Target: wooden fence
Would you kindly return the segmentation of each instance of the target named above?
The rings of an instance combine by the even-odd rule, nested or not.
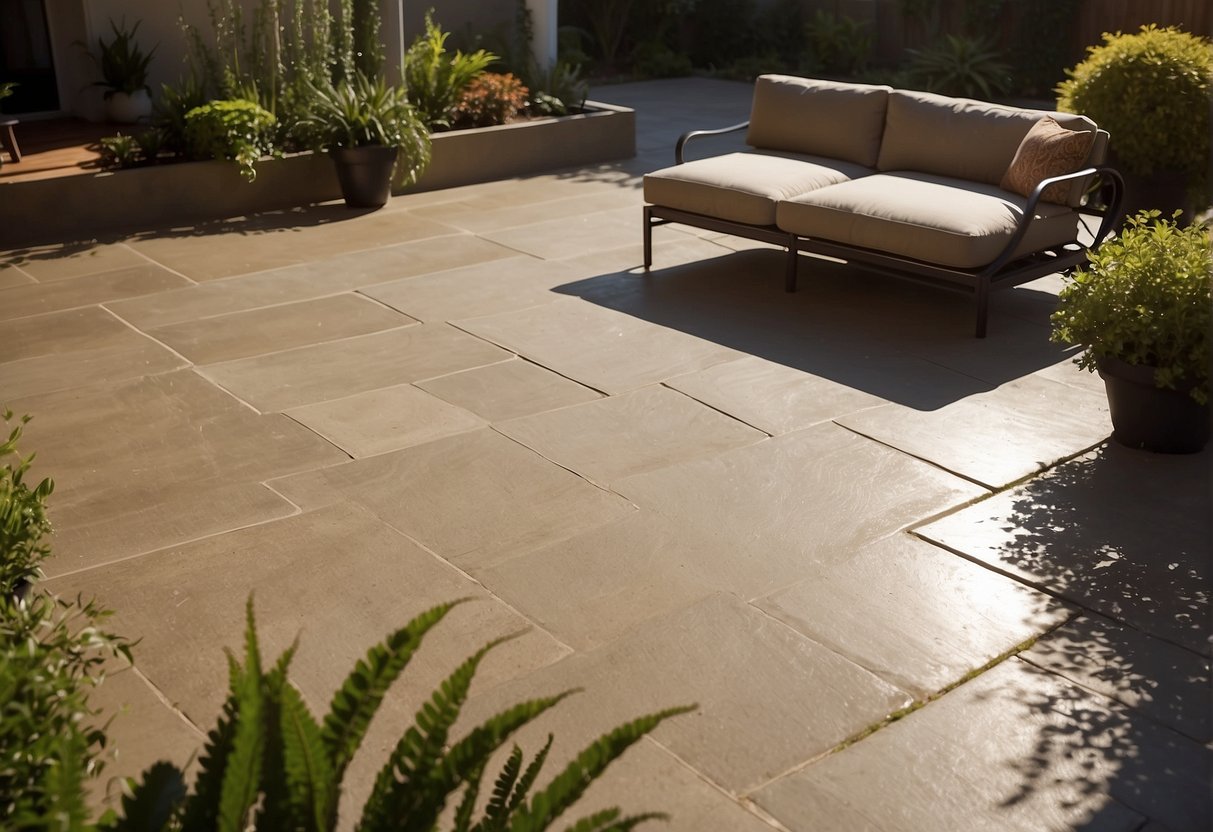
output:
[[[1156,23],[1162,26],[1174,25],[1194,34],[1213,37],[1213,3],[1208,0],[1081,0],[1073,33],[1074,46],[1080,51],[1091,45],[1099,43],[1103,32],[1133,32],[1145,23]]]

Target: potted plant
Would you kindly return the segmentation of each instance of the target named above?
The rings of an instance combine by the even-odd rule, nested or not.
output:
[[[1141,209],[1158,208],[1166,215],[1191,205],[1194,199],[1208,195],[1207,169],[1210,150],[1210,96],[1213,91],[1213,42],[1172,27],[1163,29],[1148,24],[1135,34],[1103,34],[1104,44],[1090,47],[1087,58],[1067,73],[1068,78],[1057,87],[1059,110],[1085,114],[1110,133],[1115,165],[1126,177],[1125,212],[1131,216]]]
[[[133,123],[150,116],[152,107],[149,87],[147,80],[149,66],[157,47],[145,54],[134,40],[139,26],[139,21],[128,31],[124,20],[120,28],[111,18],[110,24],[114,37],[109,43],[98,37],[99,57],[93,56],[99,66],[103,80],[95,83],[106,88],[105,96],[107,117],[112,121],[122,123]]]
[[[1166,453],[1197,453],[1207,444],[1210,435],[1209,388],[1211,284],[1213,280],[1213,239],[1209,228],[1197,224],[1183,229],[1173,220],[1160,219],[1158,210],[1144,211],[1129,219],[1121,235],[1088,253],[1089,265],[1076,271],[1061,292],[1059,309],[1052,316],[1054,340],[1086,347],[1076,363],[1085,369],[1098,371],[1105,382],[1116,441],[1128,446]]]
[[[318,151],[327,150],[334,161],[343,196],[348,206],[379,208],[387,202],[393,181],[402,186],[414,183],[430,162],[431,148],[428,131],[411,106],[403,89],[388,85],[383,78],[371,79],[358,72],[354,77],[331,84],[312,84],[307,108],[296,129],[296,134]]]

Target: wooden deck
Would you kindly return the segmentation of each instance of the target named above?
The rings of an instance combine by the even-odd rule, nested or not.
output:
[[[18,181],[61,177],[100,170],[98,143],[100,138],[114,135],[119,132],[137,132],[145,128],[140,125],[123,125],[108,123],[94,123],[72,118],[22,121],[13,128],[23,159],[18,163],[12,162],[7,153],[0,151],[0,181]]]

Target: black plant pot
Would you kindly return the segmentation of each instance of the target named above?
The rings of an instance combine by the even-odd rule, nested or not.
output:
[[[348,207],[377,208],[384,206],[390,196],[391,178],[397,152],[395,148],[378,145],[350,148],[335,148],[329,151],[336,165],[336,170],[343,196]]]
[[[1157,388],[1154,383],[1154,367],[1130,365],[1113,357],[1098,360],[1098,370],[1105,383],[1114,430],[1112,439],[1125,446],[1162,453],[1195,453],[1201,451],[1210,440],[1210,410],[1208,404],[1198,404],[1186,389],[1174,390]]]

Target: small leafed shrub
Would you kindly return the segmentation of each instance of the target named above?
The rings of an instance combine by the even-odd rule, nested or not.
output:
[[[458,51],[451,57],[444,46],[450,32],[445,32],[433,21],[432,9],[425,18],[426,33],[415,40],[404,56],[403,72],[408,98],[416,109],[419,116],[430,130],[450,128],[449,114],[465,88],[491,64],[497,60],[497,56],[482,49],[470,54]]]
[[[1060,293],[1059,309],[1052,315],[1054,341],[1085,346],[1086,351],[1076,360],[1080,367],[1095,371],[1098,358],[1113,357],[1132,365],[1155,366],[1155,384],[1171,390],[1182,384],[1193,383],[1191,395],[1198,403],[1208,402],[1210,341],[1213,274],[1213,246],[1209,229],[1196,225],[1181,230],[1174,221],[1159,219],[1159,212],[1152,209],[1129,219],[1121,234],[1103,243],[1096,251],[1088,252],[1089,265],[1077,271]]]
[[[1150,24],[1134,34],[1105,34],[1103,44],[1089,48],[1087,58],[1066,74],[1070,76],[1057,87],[1059,109],[1086,115],[1111,134],[1111,142],[1120,163],[1130,173],[1148,174],[1157,170],[1178,169],[1201,181],[1210,157],[1210,95],[1213,90],[1213,42],[1172,28],[1161,29]]]
[[[45,507],[45,501],[53,493],[54,483],[50,478],[45,478],[31,488],[26,478],[35,455],[22,457],[18,449],[24,426],[31,417],[26,416],[13,426],[13,412],[6,410],[1,415],[6,426],[10,426],[8,437],[0,446],[0,516],[0,596],[10,597],[40,576],[40,565],[50,553],[43,539],[52,531]]]
[[[101,159],[103,166],[123,169],[136,166],[142,158],[142,149],[139,141],[133,136],[118,133],[114,136],[99,139]]]
[[[273,129],[276,123],[275,117],[253,101],[237,99],[211,101],[186,113],[186,141],[191,154],[207,158],[229,159],[237,162],[243,176],[251,182],[256,178],[255,161],[273,150]]]
[[[450,120],[453,127],[460,128],[482,127],[503,124],[519,116],[527,107],[529,91],[515,75],[485,72],[477,77],[465,88],[453,110]]]
[[[441,605],[421,614],[376,646],[358,663],[334,697],[328,714],[317,720],[287,676],[294,645],[270,666],[263,665],[250,597],[243,664],[230,657],[230,688],[219,722],[209,733],[192,789],[187,790],[183,773],[167,762],[154,764],[123,800],[122,813],[103,819],[101,829],[122,832],[154,830],[334,830],[345,774],[389,688],[408,665],[424,637],[458,602]],[[662,721],[689,708],[665,710],[621,725],[591,744],[545,787],[531,795],[552,740],[527,766],[517,745],[493,783],[491,797],[479,820],[475,816],[487,763],[510,735],[570,695],[573,691],[523,702],[500,712],[456,741],[451,735],[480,661],[506,638],[488,644],[459,666],[433,694],[394,749],[376,779],[356,827],[365,832],[435,829],[449,798],[460,797],[452,822],[454,832],[531,832],[547,829],[618,756]],[[567,828],[590,832],[624,831],[657,814],[623,817],[618,808],[592,814]]]

